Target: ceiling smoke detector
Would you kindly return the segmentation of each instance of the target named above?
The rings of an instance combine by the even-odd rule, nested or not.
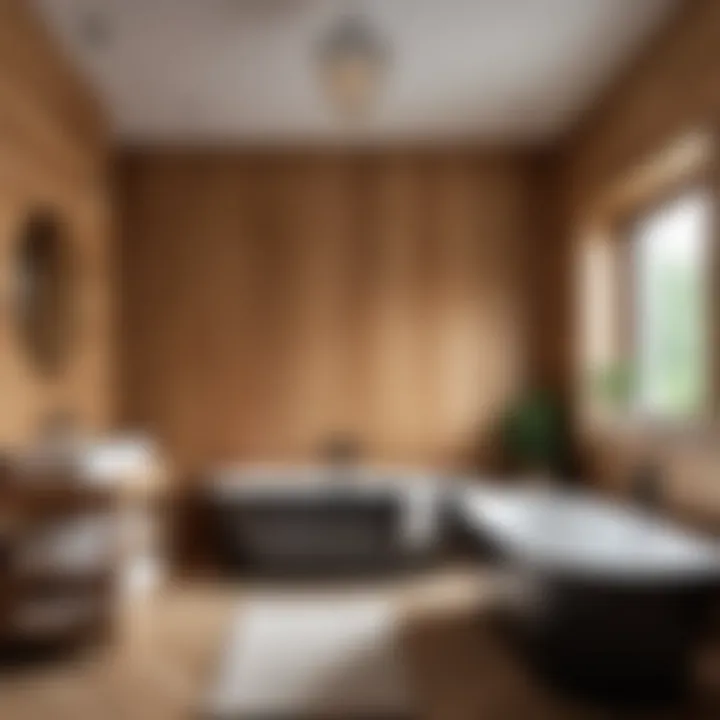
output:
[[[340,19],[330,30],[322,40],[319,47],[319,62],[320,78],[327,98],[339,113],[346,117],[357,117],[366,115],[375,106],[387,68],[389,52],[383,39],[366,18],[359,16],[349,16]]]

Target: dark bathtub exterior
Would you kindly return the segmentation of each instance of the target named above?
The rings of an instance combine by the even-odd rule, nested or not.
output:
[[[480,491],[458,497],[457,510],[469,533],[474,531],[480,546],[512,575],[516,592],[507,609],[505,631],[538,673],[557,688],[610,705],[664,705],[685,699],[691,682],[695,656],[720,605],[720,561],[716,541],[686,531],[659,518],[623,505],[614,505],[590,494],[574,495],[509,490],[485,495]]]
[[[226,471],[210,485],[211,491],[206,499],[213,524],[214,543],[224,568],[234,574],[246,573],[278,576],[297,575],[352,575],[368,571],[390,571],[414,567],[436,556],[439,544],[437,516],[440,505],[435,501],[433,489],[418,499],[424,488],[410,479],[399,482],[375,476],[368,482],[354,475],[327,476],[328,470],[306,470],[299,476],[279,470],[272,473],[268,470],[265,483],[261,473]],[[412,534],[410,526],[419,519],[423,532]]]

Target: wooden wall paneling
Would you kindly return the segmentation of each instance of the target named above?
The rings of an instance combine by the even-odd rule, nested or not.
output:
[[[314,420],[311,432],[307,438],[310,445],[305,451],[310,454],[327,439],[339,432],[352,432],[351,417],[347,408],[349,372],[347,367],[348,357],[348,339],[353,331],[347,324],[349,239],[352,235],[353,223],[351,200],[352,180],[349,168],[333,158],[321,160],[313,169],[312,212],[306,218],[310,224],[306,230],[308,243],[314,245],[310,281],[313,288],[305,306],[305,321],[309,330],[309,346],[302,350],[303,340],[299,341],[300,353],[307,352],[309,385],[306,397],[306,403]]]
[[[439,290],[435,299],[437,330],[436,342],[437,384],[437,432],[442,433],[447,452],[465,457],[476,438],[479,405],[482,401],[479,374],[482,331],[480,324],[482,298],[483,270],[479,259],[480,245],[484,240],[478,231],[479,221],[476,206],[476,168],[473,163],[447,161],[441,166],[439,179],[439,205],[435,219],[437,231],[442,238],[439,266]]]
[[[440,349],[440,332],[445,321],[443,309],[445,295],[450,291],[446,270],[447,249],[451,243],[452,226],[444,224],[441,209],[446,164],[454,164],[454,160],[433,155],[421,159],[417,170],[419,178],[416,218],[418,224],[417,247],[417,266],[414,275],[414,295],[413,304],[416,309],[417,324],[416,377],[419,411],[412,452],[422,460],[434,464],[451,459],[444,456],[446,452],[438,452],[439,447],[445,448],[450,439],[445,435],[441,409],[442,405],[441,382],[444,371]]]
[[[609,184],[619,180],[637,164],[659,152],[686,132],[715,126],[720,107],[720,98],[716,80],[720,67],[720,5],[713,0],[698,0],[692,3],[686,3],[633,67],[620,77],[610,90],[594,108],[565,145],[562,183],[567,207],[578,217],[586,213],[596,197],[600,196]]]
[[[10,150],[5,166],[20,171],[33,165],[39,173],[64,172],[66,181],[74,182],[84,174],[93,173],[96,165],[107,153],[106,121],[98,100],[82,81],[45,28],[34,15],[28,3],[11,0],[2,0],[0,6],[0,63],[0,101],[3,108],[0,147]]]
[[[155,431],[184,468],[231,460],[314,460],[323,444],[339,433],[353,436],[374,460],[451,465],[467,463],[511,393],[520,384],[523,323],[517,309],[525,302],[516,266],[523,238],[525,164],[514,159],[491,161],[481,155],[444,152],[410,153],[272,153],[238,152],[133,153],[123,160],[124,256],[123,273],[126,421]]]
[[[364,406],[370,419],[367,440],[374,452],[383,457],[391,458],[393,445],[397,441],[392,432],[397,428],[393,414],[394,394],[396,390],[393,374],[393,362],[396,345],[398,341],[393,325],[398,309],[396,298],[398,288],[395,282],[398,265],[402,266],[402,255],[398,256],[394,188],[399,162],[396,158],[375,158],[371,166],[372,195],[369,190],[364,202],[372,202],[372,217],[363,227],[363,233],[371,233],[364,241],[372,243],[374,254],[371,291],[367,300],[367,310],[369,317],[366,339],[367,345],[365,369],[358,358],[358,374],[365,372],[368,379],[367,397]]]
[[[418,400],[423,389],[418,387],[415,380],[416,360],[414,343],[415,333],[412,299],[413,285],[413,270],[416,248],[414,242],[418,229],[418,218],[414,211],[418,196],[418,179],[413,170],[411,159],[400,157],[389,160],[388,173],[383,183],[384,207],[379,231],[381,244],[385,247],[384,260],[387,266],[384,281],[385,310],[381,319],[383,324],[377,350],[381,366],[377,392],[379,396],[377,412],[382,430],[383,451],[393,459],[403,456],[405,449],[411,443],[419,411]]]
[[[108,142],[105,119],[98,103],[33,15],[27,3],[2,0],[0,7],[0,219],[0,396],[0,445],[20,445],[33,440],[48,417],[60,411],[71,413],[83,428],[93,433],[107,429],[113,423],[113,381],[111,355],[114,331],[113,277],[111,239],[112,218],[107,181]],[[44,378],[37,373],[19,345],[12,315],[12,290],[15,254],[21,229],[30,212],[42,207],[52,210],[66,227],[68,242],[72,247],[75,270],[74,291],[77,312],[76,333],[69,361],[58,377]]]
[[[564,255],[568,264],[562,274],[567,279],[572,276],[571,254],[593,221],[602,221],[608,194],[633,181],[648,163],[653,164],[685,137],[698,132],[708,132],[716,139],[711,161],[717,160],[717,128],[720,115],[720,96],[717,79],[720,74],[720,4],[713,0],[698,0],[692,3],[686,3],[634,66],[624,73],[576,131],[559,158],[557,183],[562,224]],[[650,427],[634,427],[631,433],[625,428],[584,428],[592,464],[589,468],[595,481],[609,486],[627,488],[633,469],[654,459],[666,475],[668,496],[683,496],[683,502],[699,511],[720,517],[720,510],[711,476],[717,477],[718,460],[710,450],[718,430],[714,419],[703,438],[659,436]],[[566,373],[569,382],[579,368],[571,366],[577,332],[570,335],[565,352],[566,361],[573,371]],[[706,468],[703,479],[693,482],[695,460]]]
[[[377,227],[377,196],[375,182],[380,173],[376,160],[356,157],[350,166],[351,220],[347,250],[347,283],[346,316],[343,325],[346,346],[345,379],[348,414],[346,431],[356,438],[363,452],[372,453],[382,439],[377,437],[373,431],[373,398],[374,386],[373,345],[372,329],[375,315],[379,307],[377,292],[377,278],[379,266]]]
[[[526,355],[525,288],[521,259],[528,243],[523,211],[526,201],[523,183],[519,182],[511,165],[503,165],[491,173],[482,168],[476,173],[475,192],[477,198],[483,199],[474,206],[475,227],[479,239],[475,247],[475,304],[478,309],[476,338],[478,343],[473,350],[478,363],[475,373],[477,379],[473,387],[475,407],[475,421],[474,430],[477,434],[478,451],[481,457],[491,457],[496,447],[492,443],[492,432],[507,404],[524,385],[522,377]],[[495,243],[493,237],[507,237],[507,242]]]

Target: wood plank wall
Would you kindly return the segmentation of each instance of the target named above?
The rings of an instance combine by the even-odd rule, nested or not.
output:
[[[107,145],[105,120],[96,100],[74,73],[65,58],[22,0],[0,0],[0,292],[0,446],[22,444],[33,438],[46,419],[59,411],[71,413],[87,431],[102,430],[112,421],[112,316],[108,194],[106,181]],[[66,227],[77,276],[75,291],[78,330],[67,367],[60,376],[50,381],[37,375],[19,343],[11,307],[14,262],[20,230],[30,211],[41,207],[51,209]]]
[[[612,184],[619,181],[638,164],[653,156],[686,132],[698,129],[716,129],[720,112],[720,96],[717,79],[720,74],[720,4],[713,0],[696,0],[681,4],[681,8],[660,31],[654,40],[591,110],[564,146],[562,155],[563,183],[567,204],[575,218],[592,211],[594,201],[602,196]]]
[[[527,291],[529,176],[526,162],[514,156],[459,152],[361,154],[189,152],[137,152],[124,157],[120,174],[123,262],[124,424],[155,433],[181,468],[197,468],[228,460],[305,460],[315,458],[319,447],[337,432],[355,437],[373,460],[451,466],[490,465],[496,452],[493,436],[499,414],[527,377]]]
[[[706,131],[717,134],[720,117],[720,4],[716,0],[698,0],[686,4],[641,56],[593,110],[566,146],[558,164],[559,191],[565,227],[564,235],[568,272],[564,273],[565,315],[557,320],[578,332],[577,319],[568,316],[569,309],[574,307],[572,292],[572,254],[589,218],[595,215],[604,199],[640,165],[653,159],[687,133]],[[717,489],[717,476],[720,464],[717,424],[713,423],[699,433],[688,433],[675,437],[661,436],[641,428],[600,434],[595,430],[588,431],[587,442],[593,462],[591,467],[598,482],[621,488],[627,485],[635,467],[652,461],[667,472],[668,491],[678,502],[697,512],[711,514],[717,527],[720,522],[720,496]],[[572,341],[565,355],[561,371],[571,392],[575,372]]]

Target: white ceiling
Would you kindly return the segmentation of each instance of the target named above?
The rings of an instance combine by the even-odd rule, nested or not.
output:
[[[352,0],[34,0],[107,102],[120,139],[131,143],[235,141],[255,143],[429,141],[474,139],[492,142],[539,142],[552,139],[567,130],[675,7],[679,0]],[[322,94],[313,55],[318,38],[339,17],[349,12],[365,15],[392,46],[392,62],[377,107],[363,124],[348,124],[335,115]],[[89,43],[83,19],[88,11],[110,29],[105,43]]]

